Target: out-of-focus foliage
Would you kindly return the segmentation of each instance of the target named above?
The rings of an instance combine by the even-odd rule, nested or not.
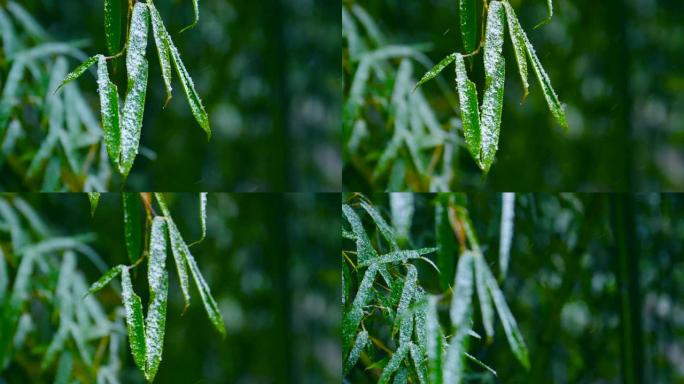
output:
[[[182,94],[180,83],[174,83],[177,96],[163,109],[167,94],[156,57],[150,60],[149,83],[139,157],[126,182],[126,188],[136,190],[194,191],[261,190],[339,190],[341,182],[339,136],[339,54],[340,48],[339,1],[321,2],[312,0],[251,2],[221,0],[200,2],[201,18],[196,27],[181,34],[180,30],[193,22],[193,2],[155,2],[193,80],[209,116],[213,134],[210,143],[197,132],[195,119]],[[52,0],[28,0],[21,3],[51,35],[62,40],[89,38],[88,52],[103,52],[107,46],[105,39],[102,1],[67,2]],[[125,64],[123,58],[110,61],[110,75],[113,82],[125,85]],[[98,104],[95,83],[79,81],[86,102],[93,110]],[[23,190],[31,188],[18,182],[6,185],[4,176],[0,187],[7,190]],[[108,189],[119,189],[123,181],[117,174]],[[154,43],[151,38],[148,50],[152,50]]]
[[[340,353],[338,348],[339,318],[335,301],[339,285],[339,272],[328,256],[339,247],[339,235],[326,229],[339,227],[339,198],[333,195],[252,195],[209,194],[207,201],[206,238],[191,248],[221,315],[226,337],[222,339],[208,322],[200,295],[194,294],[186,311],[181,280],[170,272],[165,328],[151,326],[153,310],[144,305],[146,336],[153,329],[165,329],[163,351],[155,382],[259,383],[264,382],[318,383],[339,381]],[[39,382],[67,382],[66,376],[83,383],[141,383],[145,381],[126,343],[127,332],[118,279],[112,280],[111,288],[98,283],[96,295],[86,295],[88,283],[96,281],[110,265],[129,264],[128,245],[119,194],[101,194],[95,215],[91,218],[89,205],[85,195],[28,195],[26,204],[18,196],[6,195],[0,201],[0,244],[3,254],[0,281],[13,284],[0,286],[3,300],[17,305],[3,306],[3,364],[0,383]],[[168,208],[173,214],[173,221],[185,239],[202,238],[202,220],[198,218],[197,194],[168,194]],[[154,267],[146,268],[146,262],[137,267],[124,267],[129,273],[132,286],[143,303],[154,303],[161,291],[152,282],[148,291],[148,275],[156,274]],[[148,195],[143,195],[139,211],[168,216]],[[40,368],[54,340],[61,341],[51,361]],[[34,270],[21,273],[26,255],[33,255]],[[152,261],[159,247],[141,248],[143,255],[136,263],[142,263],[149,248]],[[143,355],[144,372],[154,375],[150,364]],[[59,331],[63,323],[70,327],[63,341]],[[142,340],[148,353],[155,344]],[[69,288],[67,297],[60,293],[64,283]],[[176,270],[169,259],[168,270]],[[88,235],[69,235],[87,231]],[[73,317],[68,308],[75,306]]]
[[[456,151],[453,157],[450,190],[477,189],[532,191],[543,190],[679,190],[684,188],[684,171],[681,106],[684,101],[681,83],[684,73],[681,49],[684,39],[679,16],[684,12],[683,3],[674,0],[580,1],[555,1],[553,19],[538,28],[531,28],[548,17],[548,6],[546,1],[509,0],[565,106],[569,129],[566,133],[556,127],[529,65],[530,94],[521,105],[524,91],[517,75],[518,65],[515,60],[507,59],[506,72],[512,75],[506,80],[501,133],[496,160],[484,182],[467,151]],[[458,1],[445,0],[396,2],[384,0],[369,0],[362,2],[348,1],[345,5],[362,5],[375,22],[388,43],[410,45],[429,43],[424,52],[434,63],[462,47]],[[441,125],[453,130],[449,122],[459,116],[437,83],[426,83],[421,88]],[[393,186],[385,181],[375,181],[365,171],[345,158],[344,185],[347,191],[383,190]],[[383,149],[390,136],[386,133],[394,120],[375,113],[367,121],[366,131],[385,140],[375,139],[370,148]],[[390,91],[376,92],[372,102],[364,102],[365,108],[371,109],[390,104]],[[478,64],[472,67],[466,62],[470,76],[480,90],[484,85],[484,73]],[[504,56],[514,58],[513,46],[507,41],[504,45]],[[373,165],[377,155],[366,149],[366,163]],[[446,71],[439,77],[453,84],[453,72]],[[482,9],[478,7],[476,14],[479,24]],[[350,82],[345,82],[345,93],[349,88]]]
[[[684,281],[684,259],[681,255],[684,236],[684,199],[679,195],[656,194],[631,195],[575,194],[515,194],[512,238],[507,236],[506,220],[502,221],[502,197],[498,194],[467,194],[467,202],[457,195],[413,195],[413,203],[408,205],[411,218],[409,237],[401,247],[406,250],[438,245],[441,250],[426,256],[439,267],[439,273],[426,263],[414,262],[421,287],[428,292],[457,292],[456,275],[459,268],[459,241],[449,224],[449,213],[442,208],[445,197],[467,206],[485,260],[499,283],[528,350],[529,372],[515,363],[497,314],[494,324],[495,336],[489,341],[470,337],[468,353],[497,371],[497,377],[468,358],[463,382],[510,382],[514,383],[585,382],[671,383],[684,381],[682,342],[684,335],[684,307],[681,302],[681,287]],[[373,352],[381,348],[374,340],[347,378],[350,383],[376,383],[386,359],[372,369],[364,369],[388,352]],[[380,313],[392,314],[392,306],[367,306],[365,314],[375,313],[364,318],[366,329],[382,343],[392,342],[392,321],[378,329]],[[385,217],[397,215],[395,195],[372,196],[373,205]],[[362,218],[372,244],[384,245],[383,234],[362,210],[356,210]],[[473,301],[473,330],[484,338],[487,333],[476,292]],[[504,278],[498,265],[502,254],[500,244],[510,242],[510,258]],[[353,249],[354,241],[345,241],[345,249]],[[440,229],[446,221],[448,238]],[[441,324],[450,324],[442,311]]]
[[[60,42],[55,40],[19,2],[10,1],[0,6],[0,31],[2,35],[0,54],[0,164],[0,189],[12,190],[78,191],[103,190],[109,186],[111,171],[102,140],[99,116],[88,102],[88,98],[76,84],[69,84],[58,90],[58,86],[72,64],[86,57],[80,49],[84,46],[84,41]]]

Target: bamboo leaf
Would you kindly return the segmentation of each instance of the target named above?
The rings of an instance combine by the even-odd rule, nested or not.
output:
[[[475,48],[476,44],[477,28],[476,7],[475,0],[459,0],[459,10],[460,28],[463,41],[464,51],[468,53],[472,52]]]
[[[88,292],[91,294],[97,292],[109,284],[109,282],[120,274],[126,267],[123,265],[117,265],[108,271],[89,287]]]
[[[392,225],[395,228],[397,236],[401,241],[405,243],[409,241],[410,230],[413,218],[414,208],[414,196],[412,193],[398,192],[390,193],[390,202]]]
[[[207,195],[206,191],[199,194],[199,205],[200,219],[201,235],[200,239],[189,245],[192,246],[201,243],[205,239],[206,235],[206,215]]]
[[[99,202],[100,197],[100,193],[98,192],[91,192],[87,194],[88,196],[89,201],[91,209],[90,212],[91,212],[91,216],[94,216],[96,210]]]
[[[482,137],[481,148],[481,167],[486,175],[488,172],[494,160],[498,145],[502,113],[505,73],[505,59],[501,55],[496,68],[496,72],[493,74],[490,82],[486,88],[483,101],[481,117],[481,133]]]
[[[124,234],[127,252],[129,260],[133,263],[137,262],[141,254],[141,241],[142,225],[141,202],[137,193],[123,192],[122,195],[123,215],[124,223]]]
[[[349,206],[345,204],[343,207],[343,213],[350,225],[352,230],[356,237],[357,258],[359,263],[363,263],[375,258],[378,256],[376,251],[372,246],[368,237],[363,227],[361,220],[354,210]]]
[[[511,5],[507,1],[503,2],[510,33],[511,42],[513,46],[516,59],[523,88],[523,99],[525,99],[529,93],[528,73],[527,64],[527,57],[525,39],[524,33],[521,26]]]
[[[550,111],[554,117],[565,130],[567,130],[568,125],[564,110],[552,86],[549,78],[537,56],[534,48],[523,31],[523,36],[525,40],[525,44],[528,55],[532,63],[532,66],[542,89]]]
[[[379,256],[379,257],[370,261],[359,263],[357,267],[362,267],[370,265],[379,265],[398,262],[405,262],[411,259],[421,258],[425,260],[422,256],[436,251],[439,249],[434,247],[432,248],[422,248],[414,250],[403,250],[390,252]]]
[[[172,97],[172,91],[171,78],[172,80],[170,57],[169,42],[167,37],[168,33],[165,27],[158,11],[151,0],[148,0],[147,4],[150,11],[152,28],[160,65],[160,67],[167,95],[164,106],[167,106]]]
[[[105,0],[104,5],[104,24],[106,41],[108,52],[112,55],[117,53],[121,44],[121,35],[122,13],[121,0]]]
[[[481,141],[480,122],[477,92],[475,84],[467,78],[467,73],[463,57],[459,54],[456,58],[456,79],[461,112],[461,117],[466,145],[471,155],[476,161],[478,166],[482,167],[480,149]]]
[[[121,148],[121,132],[119,110],[119,105],[118,90],[116,85],[110,81],[107,65],[104,56],[99,55],[98,60],[98,91],[100,98],[102,126],[105,143],[108,155],[113,164],[119,166],[119,159]]]
[[[500,229],[499,256],[500,276],[505,276],[508,268],[510,256],[510,250],[513,234],[515,207],[515,193],[502,193],[502,203]]]
[[[128,89],[122,113],[121,138],[121,157],[119,165],[120,172],[127,178],[137,155],[142,125],[148,78],[148,64],[145,57],[148,35],[149,13],[147,6],[142,3],[135,3],[129,34],[129,38],[126,61],[128,76]]]
[[[444,348],[444,336],[439,321],[437,310],[437,305],[438,299],[434,296],[429,296],[428,299],[426,324],[427,334],[427,346],[428,370],[428,382],[432,384],[443,384],[443,373],[442,352]]]
[[[500,1],[492,1],[489,5],[486,27],[484,49],[484,61],[486,84],[489,84],[494,74],[498,72],[499,60],[502,55],[505,27],[505,11]]]
[[[515,320],[511,313],[509,308],[495,278],[487,268],[483,270],[487,286],[502,324],[511,350],[523,367],[529,370],[530,366],[528,354],[526,346]]]
[[[407,273],[405,278],[400,300],[397,309],[392,331],[392,335],[399,331],[400,333],[400,345],[409,342],[413,331],[413,317],[407,315],[408,308],[414,298],[416,293],[417,277],[417,270],[414,265],[408,264],[407,267]]]
[[[192,23],[181,30],[180,33],[182,33],[189,29],[194,28],[197,24],[199,20],[199,6],[198,1],[200,0],[193,0],[194,19]]]
[[[100,55],[96,55],[89,58],[70,73],[65,77],[55,91],[55,93],[65,85],[77,79],[87,70],[98,61]]]
[[[148,271],[148,280],[150,296],[150,302],[145,325],[146,335],[146,363],[145,376],[148,381],[153,381],[162,358],[166,314],[168,287],[168,275],[165,265],[167,253],[166,230],[166,221],[162,216],[157,216],[153,220],[150,236]]]
[[[390,245],[392,250],[398,250],[399,248],[396,237],[393,230],[378,211],[368,203],[365,201],[361,201],[361,205],[363,209],[367,212],[374,222],[380,231],[382,235]]]
[[[376,266],[371,266],[366,271],[363,277],[353,302],[349,311],[343,314],[342,325],[342,331],[343,349],[346,353],[350,348],[358,327],[363,316],[363,308],[370,299],[372,291],[372,286],[378,271]]]
[[[381,375],[378,380],[378,384],[387,384],[392,376],[397,370],[409,351],[409,344],[404,344],[399,347],[395,352],[383,370]]]
[[[466,348],[467,337],[469,329],[466,327],[460,327],[451,338],[448,346],[443,369],[443,377],[444,383],[461,383],[464,375],[464,365],[463,358]]]
[[[487,286],[486,273],[488,271],[488,267],[485,262],[484,258],[481,254],[477,254],[474,258],[474,267],[476,286],[479,301],[480,305],[483,324],[487,336],[491,338],[494,333],[493,325],[494,319],[494,312]]]
[[[470,309],[472,300],[473,286],[473,254],[469,250],[460,255],[454,283],[450,312],[450,316],[452,324],[456,329],[466,326],[466,321],[469,317]]]
[[[128,267],[124,267],[121,272],[122,278],[122,297],[125,309],[127,329],[128,333],[130,347],[135,363],[141,371],[145,372],[146,366],[146,343],[142,306],[140,298],[133,290]]]
[[[431,69],[425,73],[419,82],[415,85],[414,90],[421,86],[423,84],[437,77],[442,70],[455,60],[458,54],[456,53],[452,53],[444,58]]]
[[[349,353],[344,365],[344,374],[346,375],[356,364],[363,350],[368,343],[369,339],[368,331],[363,330],[357,334],[353,347]]]
[[[208,116],[200,98],[195,89],[194,83],[187,70],[180,56],[180,54],[174,44],[169,34],[167,32],[166,36],[170,55],[177,73],[179,77],[191,110],[196,120],[200,126],[206,133],[209,140],[211,137],[211,130]]]
[[[426,378],[425,371],[425,363],[422,352],[418,346],[414,343],[410,343],[410,355],[413,362],[416,373],[418,380],[420,384],[427,384]]]

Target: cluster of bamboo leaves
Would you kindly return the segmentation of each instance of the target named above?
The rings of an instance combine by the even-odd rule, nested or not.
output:
[[[121,5],[122,0],[105,0],[105,32],[110,57],[100,54],[89,58],[63,79],[62,86],[78,78],[92,66],[97,64],[97,81],[100,100],[102,126],[108,155],[110,159],[124,177],[129,174],[139,150],[148,81],[148,61],[146,57],[150,23],[157,52],[163,80],[167,95],[166,104],[170,101],[172,94],[172,66],[179,78],[191,110],[200,127],[205,130],[208,138],[212,135],[207,113],[195,88],[194,84],[164,23],[152,0],[137,2],[128,9],[131,14],[125,46],[120,52],[122,36],[121,26],[122,22]],[[123,108],[119,109],[119,94],[117,85],[110,80],[107,61],[126,53],[127,90],[123,103]],[[188,28],[196,25],[199,17],[198,0],[194,0],[195,20]]]
[[[0,5],[0,30],[1,40],[0,81],[1,86],[0,105],[0,169],[6,168],[7,174],[13,174],[26,189],[49,191],[80,191],[105,190],[109,185],[111,171],[102,140],[102,132],[97,118],[76,84],[69,84],[58,91],[54,92],[66,74],[69,58],[83,59],[87,57],[80,49],[84,44],[79,41],[65,43],[53,41],[42,27],[18,2],[10,1]],[[8,189],[7,181],[0,181],[0,188]]]
[[[451,194],[441,194],[435,199],[436,211],[435,231],[438,244],[433,248],[407,249],[406,244],[410,244],[410,230],[413,213],[412,194],[395,193],[390,195],[392,226],[388,223],[378,209],[362,196],[352,198],[351,204],[343,204],[343,215],[349,227],[343,227],[343,237],[355,245],[354,250],[342,250],[343,284],[343,310],[342,329],[344,372],[345,378],[361,363],[363,371],[378,372],[377,383],[384,383],[458,383],[464,380],[467,360],[491,374],[496,375],[494,370],[467,352],[471,339],[482,339],[473,329],[475,309],[473,297],[477,293],[483,326],[488,339],[494,336],[495,310],[498,315],[511,351],[523,367],[530,368],[526,346],[497,281],[485,259],[462,198]],[[442,285],[444,292],[436,294],[427,291],[421,283],[415,262],[421,260],[438,269],[428,255],[436,254],[439,264],[444,258],[458,259],[453,280]],[[513,230],[514,195],[503,196],[501,227],[500,264],[507,266]],[[371,230],[367,230],[360,212],[364,212],[372,223]],[[443,312],[448,312],[448,326],[443,325]]]
[[[89,382],[119,384],[118,376],[122,368],[121,352],[125,337],[124,314],[119,307],[109,315],[94,298],[87,295],[89,286],[77,260],[84,257],[102,272],[107,266],[97,253],[86,244],[94,238],[91,234],[65,237],[56,235],[35,210],[25,201],[18,197],[2,196],[0,200],[0,373],[6,370],[11,362],[22,362],[27,376],[34,382],[41,382],[40,377],[44,372],[49,372],[55,383]],[[38,366],[30,365],[38,356]]]
[[[164,196],[160,193],[155,193],[154,198],[162,214],[157,216],[152,208],[152,202],[149,194],[123,193],[122,198],[126,246],[131,265],[116,265],[90,286],[89,292],[94,293],[105,287],[116,277],[121,276],[122,296],[130,348],[135,363],[149,382],[153,381],[162,359],[168,295],[168,274],[166,260],[169,247],[173,256],[179,283],[186,308],[190,305],[190,276],[194,282],[208,316],[215,328],[225,337],[224,323],[216,302],[189,248],[173,220]],[[131,271],[140,265],[143,261],[147,261],[147,275],[149,294],[149,300],[146,315],[144,315],[141,299],[134,291],[130,278]],[[199,199],[200,221],[202,236],[196,243],[202,241],[206,235],[206,193],[201,193]],[[99,194],[90,194],[91,212],[95,212],[99,199]],[[147,213],[143,225],[142,208],[143,204]]]
[[[478,165],[486,174],[494,161],[500,134],[505,78],[505,59],[502,54],[506,24],[518,67],[525,98],[529,94],[528,71],[528,58],[539,82],[551,113],[561,126],[567,129],[567,122],[564,110],[551,84],[550,80],[525,32],[522,28],[512,7],[507,0],[483,1],[483,7],[487,12],[484,40],[481,44],[484,50],[483,57],[485,76],[485,86],[482,104],[478,106],[478,98],[476,86],[468,77],[464,57],[474,55],[480,48],[475,47],[475,37],[477,33],[477,19],[475,15],[475,0],[459,0],[460,27],[466,54],[454,53],[448,56],[426,73],[418,83],[417,87],[434,78],[451,63],[455,61],[456,86],[459,95],[461,115],[466,145],[470,153]],[[552,0],[548,0],[549,21],[553,14]]]
[[[419,89],[414,89],[416,65],[427,69],[434,65],[423,52],[427,47],[395,44],[389,43],[370,15],[358,4],[342,7],[343,39],[346,46],[343,52],[343,66],[346,81],[343,120],[344,161],[354,167],[370,184],[389,185],[388,189],[397,190],[446,191],[454,178],[452,162],[463,142],[455,132],[460,123],[456,117],[446,124],[440,123],[424,93]],[[447,82],[438,78],[441,89],[456,115],[458,105],[455,95],[449,88]]]

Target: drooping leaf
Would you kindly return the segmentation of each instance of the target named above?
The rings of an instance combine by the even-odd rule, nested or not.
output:
[[[142,223],[141,202],[137,193],[123,192],[122,194],[122,198],[124,226],[124,234],[127,252],[130,262],[134,263],[138,260],[141,254],[141,243]]]
[[[363,308],[370,299],[372,290],[373,283],[377,274],[377,267],[371,266],[366,271],[363,277],[353,302],[349,311],[343,314],[342,325],[342,329],[343,351],[349,351],[359,325],[363,316]]]
[[[398,250],[399,248],[396,237],[393,230],[378,211],[375,208],[365,201],[361,200],[361,205],[366,211],[372,219],[380,231],[382,235],[390,245],[392,250]]]
[[[159,292],[163,276],[166,271],[167,242],[166,229],[167,224],[165,218],[161,216],[156,216],[152,221],[150,232],[149,244],[148,277],[148,281],[151,298],[160,293]]]
[[[442,70],[455,60],[458,54],[454,53],[447,56],[434,66],[434,67],[424,74],[420,81],[415,85],[414,90],[419,87],[423,84],[437,77]]]
[[[123,265],[117,265],[108,271],[101,277],[89,287],[88,292],[91,294],[97,292],[109,284],[109,282],[120,274],[126,267]]]
[[[530,366],[528,352],[523,338],[518,328],[517,323],[512,315],[508,306],[495,278],[489,269],[484,269],[484,276],[490,293],[496,309],[503,326],[505,334],[511,350],[522,366],[529,370]]]
[[[89,194],[88,192],[88,197],[91,209],[91,216],[94,216],[96,210],[99,203],[100,196],[100,192],[90,192]]]
[[[158,216],[153,219],[152,227],[150,231],[148,273],[148,280],[150,296],[150,303],[148,309],[145,326],[146,346],[146,363],[145,376],[148,381],[153,381],[161,361],[165,329],[165,325],[168,289],[168,274],[165,266],[167,251],[166,221],[163,216]]]
[[[474,259],[474,269],[477,293],[480,306],[483,324],[487,336],[492,337],[494,333],[493,325],[494,319],[494,311],[492,307],[491,297],[488,290],[486,277],[488,270],[484,257],[480,254],[475,254]]]
[[[502,193],[502,203],[500,228],[499,259],[500,273],[502,277],[505,276],[508,268],[510,256],[510,250],[513,234],[515,207],[515,193],[509,193]]]
[[[128,267],[124,267],[121,272],[122,280],[122,296],[126,317],[127,331],[131,350],[135,363],[141,371],[145,372],[146,368],[146,345],[145,332],[143,320],[143,312],[140,298],[133,290]]]
[[[411,359],[413,363],[418,380],[420,384],[427,384],[426,373],[425,361],[422,353],[419,347],[415,343],[410,343],[410,353]]]
[[[417,281],[417,270],[414,265],[408,264],[407,267],[407,273],[404,280],[404,284],[397,309],[392,333],[395,334],[398,330],[400,334],[400,345],[409,342],[413,331],[413,318],[407,314],[408,308],[415,296]]]
[[[539,82],[552,115],[563,128],[567,130],[568,125],[564,109],[557,96],[552,86],[549,78],[537,56],[534,48],[523,31],[523,36],[525,40],[525,45],[535,73]]]
[[[466,145],[471,155],[476,161],[481,168],[481,152],[480,148],[481,142],[480,122],[477,92],[475,84],[468,79],[465,64],[462,56],[459,54],[456,58],[456,79],[460,105],[461,117]]]
[[[505,28],[505,11],[500,1],[492,1],[489,5],[486,27],[484,47],[484,63],[486,84],[490,83],[492,78],[498,70],[500,57],[502,56]]]
[[[473,287],[473,257],[472,252],[467,251],[460,255],[454,283],[450,312],[450,316],[452,324],[455,328],[466,326],[466,320],[469,316],[472,299]]]
[[[521,80],[523,88],[523,100],[527,97],[529,90],[528,76],[526,47],[524,33],[521,26],[511,5],[506,1],[503,3],[506,14],[511,42],[513,46]]]
[[[194,19],[192,23],[181,30],[180,33],[182,33],[187,30],[195,27],[197,24],[199,20],[199,6],[198,1],[200,0],[192,0],[193,2]]]
[[[354,210],[350,206],[345,204],[343,207],[343,213],[350,225],[352,230],[356,237],[357,258],[359,263],[364,263],[377,257],[377,253],[370,243],[370,240],[363,227],[361,220]]]
[[[190,246],[201,243],[205,239],[206,235],[206,215],[207,195],[206,191],[199,194],[199,205],[200,219],[201,235],[200,239],[190,244]]]
[[[464,49],[466,53],[472,52],[476,47],[477,25],[476,9],[475,0],[459,0],[459,13],[460,27]]]
[[[357,334],[354,344],[345,361],[343,370],[345,375],[355,366],[363,350],[368,343],[369,339],[368,331],[363,330]]]
[[[165,27],[158,11],[151,0],[148,0],[148,6],[150,11],[152,28],[160,65],[160,67],[167,95],[165,102],[165,106],[167,105],[172,97],[172,87],[171,82],[172,76],[171,71],[170,54],[168,38],[167,39],[168,33]]]
[[[432,384],[443,384],[443,375],[442,352],[444,348],[444,336],[439,321],[437,310],[437,305],[438,299],[434,296],[429,296],[428,298],[426,327],[427,331],[427,347],[428,371],[428,381]]]
[[[117,53],[121,44],[121,35],[122,13],[121,0],[105,0],[104,5],[104,24],[106,41],[108,52],[112,55]]]
[[[481,167],[486,174],[489,170],[494,160],[498,145],[502,111],[505,75],[505,59],[501,55],[496,67],[496,71],[492,76],[491,81],[485,90],[482,108],[481,119],[481,134],[482,138],[481,147],[481,156],[482,162]]]
[[[393,375],[397,370],[408,353],[410,348],[410,344],[405,344],[400,346],[395,352],[383,370],[381,375],[378,380],[378,384],[387,384]]]
[[[77,79],[87,70],[94,64],[98,61],[100,55],[96,55],[89,58],[75,69],[75,70],[68,74],[62,81],[55,91],[55,93],[65,85]]]
[[[100,100],[102,127],[107,153],[110,159],[115,166],[119,166],[121,146],[121,131],[119,111],[119,104],[118,89],[116,85],[110,81],[106,60],[104,56],[98,55],[98,91]]]

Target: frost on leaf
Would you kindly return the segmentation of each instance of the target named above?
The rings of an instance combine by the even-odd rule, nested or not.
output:
[[[185,304],[185,310],[189,305],[190,301],[189,282],[186,263],[184,254],[185,250],[185,244],[178,230],[170,216],[166,216],[167,224],[167,228],[172,252],[174,259]]]
[[[354,210],[350,206],[345,204],[343,207],[343,213],[350,225],[352,230],[356,237],[357,256],[359,263],[365,262],[377,257],[377,253],[372,246],[368,237],[363,227],[361,220]]]
[[[488,75],[489,80],[485,90],[482,107],[481,118],[481,160],[482,162],[481,167],[486,174],[489,170],[494,160],[498,146],[503,100],[505,73],[505,59],[500,55],[495,68],[495,72]]]
[[[405,344],[400,346],[395,352],[385,367],[378,381],[378,384],[387,384],[394,373],[399,367],[406,356],[410,348],[409,344]]]
[[[393,329],[394,334],[398,328],[400,335],[400,345],[409,342],[413,331],[413,320],[408,312],[408,308],[415,296],[417,281],[417,269],[412,264],[407,264],[407,274],[404,283],[400,300],[397,307],[396,316]]]
[[[125,310],[127,328],[130,346],[133,357],[136,364],[143,372],[146,368],[145,337],[145,331],[143,321],[143,315],[142,306],[140,298],[133,290],[130,278],[129,270],[127,267],[122,269],[122,297]]]
[[[364,331],[359,332],[354,343],[353,347],[349,353],[344,365],[344,374],[346,375],[354,366],[358,360],[363,350],[366,346],[369,340],[369,336],[367,331],[363,330]]]
[[[147,380],[151,382],[154,378],[161,361],[163,348],[165,328],[168,287],[168,273],[164,270],[153,294],[150,295],[150,301],[145,325],[146,345],[146,366],[145,375]]]
[[[149,249],[148,280],[151,297],[155,295],[159,292],[160,287],[162,283],[162,279],[166,271],[165,265],[167,252],[166,233],[166,222],[163,217],[157,216],[153,220],[150,232]]]
[[[466,251],[460,256],[455,277],[451,306],[450,311],[450,316],[452,324],[455,328],[465,327],[471,305],[471,299],[473,291],[473,259],[472,252]]]
[[[480,145],[481,141],[479,109],[477,95],[477,91],[474,83],[468,79],[465,64],[462,56],[458,55],[456,59],[455,70],[456,68],[456,79],[461,112],[461,117],[466,145],[472,156],[481,167],[481,163],[480,156]]]
[[[84,62],[80,65],[73,71],[66,76],[59,86],[55,91],[56,92],[62,87],[68,83],[77,79],[87,70],[94,64],[98,61],[99,54],[95,56],[91,57]]]
[[[167,32],[160,15],[153,3],[149,0],[148,5],[151,18],[152,29],[160,64],[160,67],[167,95],[165,103],[166,106],[172,97],[172,90],[171,79],[172,79],[170,58],[169,43],[167,38],[168,32]]]
[[[499,58],[501,57],[502,53],[504,38],[505,21],[504,20],[505,16],[502,4],[498,1],[493,1],[489,6],[486,28],[486,32],[484,48],[484,63],[486,82],[489,83],[491,76],[497,72]]]
[[[344,350],[346,350],[350,347],[358,326],[363,316],[363,308],[370,299],[372,286],[377,274],[377,267],[371,266],[365,273],[351,307],[349,311],[344,313],[342,324],[342,335]]]
[[[118,91],[116,85],[110,81],[106,60],[103,55],[98,55],[98,91],[100,98],[102,126],[106,149],[111,161],[115,165],[119,165],[120,143],[121,140]]]
[[[119,275],[125,267],[122,265],[117,265],[104,274],[103,276],[91,285],[89,289],[89,293],[94,293],[100,290],[106,286],[111,280]]]
[[[526,47],[524,33],[520,24],[511,5],[507,1],[503,3],[505,9],[509,30],[510,39],[513,46],[516,59],[523,87],[523,99],[528,96],[529,90]]]

